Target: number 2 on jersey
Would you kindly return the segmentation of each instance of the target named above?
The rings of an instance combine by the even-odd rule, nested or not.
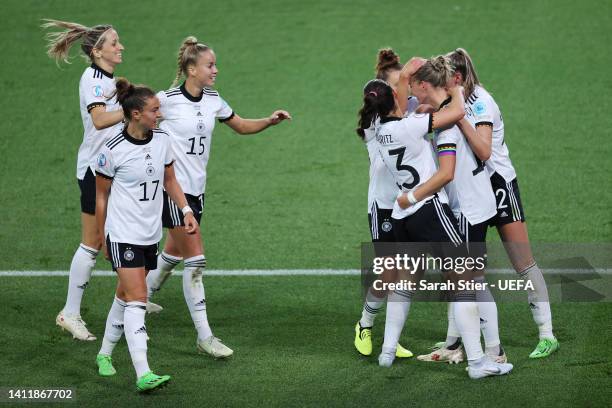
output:
[[[201,155],[204,153],[205,147],[204,142],[205,136],[201,136],[200,138],[199,136],[199,148],[197,153],[196,150],[196,137],[193,137],[188,139],[191,143],[191,149],[185,154],[194,155]]]
[[[402,186],[408,189],[411,189],[420,183],[420,177],[416,169],[411,166],[402,164],[402,161],[405,153],[406,147],[401,148],[393,149],[388,152],[390,156],[397,156],[396,165],[397,170],[400,171],[405,170],[411,173],[413,180],[409,183],[403,183]]]
[[[160,180],[155,180],[150,183],[155,184],[155,189],[153,193],[153,196],[150,200],[147,196],[147,182],[145,182],[138,185],[143,187],[143,197],[138,200],[141,201],[148,201],[153,200],[155,199],[159,184]]]

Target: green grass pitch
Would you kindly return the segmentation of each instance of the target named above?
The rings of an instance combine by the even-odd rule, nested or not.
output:
[[[220,69],[216,89],[242,117],[262,117],[281,107],[290,111],[295,119],[255,136],[239,137],[220,124],[215,131],[202,230],[210,269],[359,268],[361,243],[369,240],[366,213],[368,170],[367,153],[354,132],[362,85],[371,78],[377,48],[392,45],[404,60],[414,55],[431,56],[461,46],[470,51],[483,84],[493,93],[504,115],[507,140],[518,175],[533,242],[612,242],[610,116],[612,7],[611,1],[461,1],[422,2],[230,0],[220,2],[30,1],[6,0],[0,6],[2,117],[0,146],[0,270],[66,270],[80,238],[78,189],[74,174],[82,130],[78,108],[78,81],[85,66],[79,56],[59,70],[45,54],[40,18],[55,18],[87,24],[113,23],[125,45],[124,62],[115,73],[157,89],[167,89],[175,75],[175,53],[182,39],[191,34],[215,48]],[[359,279],[354,277],[215,277],[206,280],[212,326],[237,353],[229,363],[195,355],[194,335],[176,278],[159,297],[168,310],[148,320],[151,332],[150,357],[153,367],[174,375],[174,384],[149,399],[134,395],[132,370],[124,343],[115,353],[120,375],[107,381],[96,377],[93,362],[99,344],[76,344],[52,323],[65,298],[66,278],[0,278],[2,367],[5,371],[0,387],[75,386],[80,402],[88,405],[203,404],[210,406],[389,405],[400,403],[443,406],[479,405],[596,406],[610,404],[610,304],[553,304],[553,317],[562,350],[546,361],[527,360],[537,334],[525,303],[500,304],[500,331],[516,370],[508,377],[470,383],[462,367],[428,366],[411,360],[385,372],[373,360],[358,358],[352,347],[352,327],[360,312]],[[444,334],[445,317],[442,305],[420,304],[413,307],[402,341],[418,353]],[[85,296],[84,317],[93,331],[101,336],[115,280],[95,277]],[[380,347],[381,317],[374,333]],[[100,259],[97,268],[108,268],[108,263]]]

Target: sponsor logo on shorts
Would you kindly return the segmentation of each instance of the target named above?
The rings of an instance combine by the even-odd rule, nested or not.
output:
[[[134,258],[134,253],[132,250],[128,249],[123,254],[124,259],[128,261],[132,261]]]

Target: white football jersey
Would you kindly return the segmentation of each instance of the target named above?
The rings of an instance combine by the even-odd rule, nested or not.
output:
[[[80,111],[83,124],[84,132],[83,140],[79,148],[77,163],[77,178],[83,180],[88,167],[94,170],[96,157],[102,146],[110,137],[115,135],[120,132],[123,127],[122,122],[101,130],[97,130],[94,126],[90,112],[95,106],[106,106],[106,111],[115,111],[121,109],[121,105],[117,102],[115,80],[112,74],[105,71],[95,64],[93,64],[84,71],[79,83]]]
[[[414,189],[425,182],[434,175],[437,169],[432,146],[427,136],[431,129],[431,115],[414,113],[404,118],[386,118],[382,120],[376,131],[376,137],[379,147],[379,152],[386,166],[393,176],[395,183],[402,191],[409,191]],[[400,208],[395,200],[394,203],[392,217],[396,219],[401,219],[414,214],[432,195],[405,209]],[[438,195],[441,202],[447,204],[448,200],[444,191],[440,191]],[[396,190],[396,196],[400,190]]]
[[[379,151],[378,143],[375,138],[376,128],[380,126],[380,121],[377,117],[374,124],[369,128],[364,130],[365,135],[364,139],[368,153],[370,163],[369,176],[368,199],[368,214],[372,214],[375,202],[378,209],[392,209],[396,200],[399,189],[391,173],[383,161]],[[409,97],[407,110],[404,117],[407,117],[416,110],[419,104],[417,97]]]
[[[186,91],[183,84],[178,88],[162,91],[157,94],[161,104],[162,120],[159,127],[172,136],[174,153],[176,160],[175,167],[176,177],[184,192],[194,196],[198,196],[204,193],[207,173],[207,165],[210,155],[211,141],[216,119],[223,121],[231,119],[234,114],[231,108],[219,95],[214,89],[204,88],[201,95],[195,98]]]
[[[490,176],[495,172],[499,173],[508,183],[516,178],[516,173],[509,156],[509,151],[504,139],[504,125],[502,116],[498,106],[492,97],[483,87],[476,85],[474,92],[466,99],[466,118],[471,122],[473,126],[484,123],[492,125],[492,151],[490,159],[486,161],[487,168]]]
[[[96,159],[96,174],[113,179],[107,209],[107,215],[105,227],[105,236],[109,236],[111,241],[139,245],[150,245],[158,243],[162,237],[163,188],[165,168],[173,163],[174,158],[169,135],[165,132],[154,128],[147,139],[139,140],[132,137],[124,130],[104,144]]]
[[[449,205],[458,220],[461,213],[473,225],[483,222],[493,217],[496,213],[496,203],[490,180],[483,163],[476,158],[460,129],[456,125],[451,128],[442,131],[434,130],[434,140],[439,156],[446,154],[456,154],[455,172],[453,181],[447,184],[445,188],[449,201]]]

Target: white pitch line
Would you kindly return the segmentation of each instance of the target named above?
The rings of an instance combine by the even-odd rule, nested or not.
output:
[[[245,270],[206,270],[204,275],[213,276],[359,276],[362,271],[355,269],[283,269],[269,270],[247,269]],[[0,277],[60,277],[69,275],[69,271],[21,271],[13,270],[11,271],[0,271]],[[594,273],[606,275],[612,274],[612,269],[608,268],[582,269],[560,269],[543,269],[544,274],[585,274]],[[502,269],[489,269],[486,273],[493,274],[516,274],[513,269],[506,268]],[[96,271],[92,272],[94,276],[117,276],[113,271]],[[183,271],[176,271],[173,275],[181,275]]]

